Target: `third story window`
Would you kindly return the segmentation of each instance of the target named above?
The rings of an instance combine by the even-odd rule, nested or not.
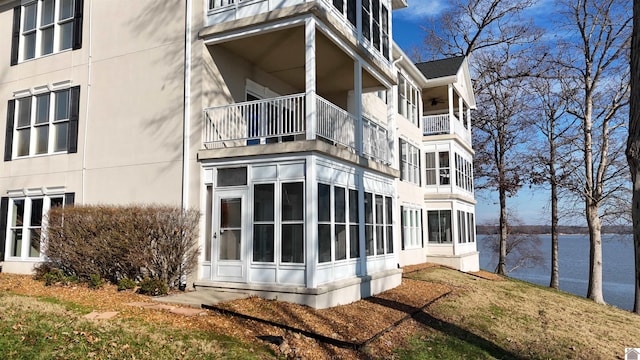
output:
[[[27,60],[54,53],[70,49],[79,49],[81,45],[82,10],[83,0],[35,0],[14,8],[14,33],[12,43],[12,53],[11,64],[14,65],[21,61]]]

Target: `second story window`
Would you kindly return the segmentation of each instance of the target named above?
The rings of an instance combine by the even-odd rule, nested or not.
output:
[[[81,48],[82,26],[82,0],[36,0],[14,8],[14,17],[11,62],[12,66],[19,62],[70,49],[77,49]]]
[[[401,179],[415,184],[420,185],[420,152],[418,148],[410,144],[404,140],[400,138],[400,153]]]
[[[473,168],[472,163],[464,158],[460,155],[456,153],[455,156],[456,178],[456,186],[460,188],[469,192],[473,192]]]
[[[39,155],[71,152],[77,152],[77,138],[79,103],[79,86],[20,98],[8,102],[7,127],[5,143],[5,162],[13,159]]]
[[[449,153],[447,150],[442,152],[432,152],[426,153],[426,163],[425,167],[426,171],[426,176],[425,185],[451,185],[450,170]]]

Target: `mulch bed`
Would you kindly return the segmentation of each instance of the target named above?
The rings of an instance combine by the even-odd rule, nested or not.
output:
[[[209,311],[206,316],[182,316],[168,311],[137,308],[125,304],[137,302],[148,302],[151,298],[131,292],[118,292],[115,286],[109,285],[93,290],[82,285],[45,287],[42,282],[34,280],[30,277],[0,273],[0,291],[31,296],[53,297],[81,305],[96,311],[119,311],[117,318],[134,318],[181,328],[189,328],[215,332],[239,338],[253,344],[258,337],[274,337],[284,340],[279,344],[267,344],[276,351],[288,357],[316,359],[332,358],[355,359],[372,358],[385,358],[393,356],[393,349],[405,343],[408,337],[415,336],[417,332],[429,332],[425,326],[412,320],[411,316],[433,301],[450,292],[451,288],[444,284],[438,284],[405,278],[400,286],[378,295],[349,304],[321,310],[317,310],[301,305],[257,298],[238,300],[218,305],[227,310],[338,340],[358,344],[367,344],[365,352],[336,347],[280,327]],[[430,264],[404,268],[405,273],[427,271],[438,266]],[[481,272],[474,275],[492,279],[491,273]]]

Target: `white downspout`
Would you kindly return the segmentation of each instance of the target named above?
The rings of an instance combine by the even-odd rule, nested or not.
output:
[[[86,165],[88,128],[90,116],[89,117],[90,99],[90,94],[92,83],[91,77],[92,71],[92,27],[93,23],[92,0],[89,0],[89,23],[88,46],[87,82],[85,115],[84,122],[84,130],[82,154],[81,188],[81,204],[86,205]]]
[[[182,205],[183,209],[188,209],[189,205],[189,161],[190,139],[190,103],[191,57],[191,47],[192,9],[191,0],[186,0],[185,29],[185,46],[184,69],[184,94],[183,133],[183,149],[182,160],[183,164],[182,175]]]

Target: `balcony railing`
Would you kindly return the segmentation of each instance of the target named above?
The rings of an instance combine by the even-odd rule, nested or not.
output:
[[[306,138],[307,126],[306,109],[306,94],[301,94],[291,95],[208,108],[204,110],[203,145],[205,149],[211,149],[244,146],[301,140]],[[357,119],[351,114],[319,96],[313,95],[316,100],[316,127],[315,138],[320,138],[331,143],[341,145],[356,153],[356,133]],[[388,131],[380,125],[365,119],[363,123],[363,155],[386,164],[390,163]]]
[[[465,127],[455,115],[449,114],[441,114],[437,115],[431,115],[422,117],[423,123],[423,135],[427,136],[432,135],[451,134],[455,134],[459,136],[468,143],[471,144],[471,131]]]

